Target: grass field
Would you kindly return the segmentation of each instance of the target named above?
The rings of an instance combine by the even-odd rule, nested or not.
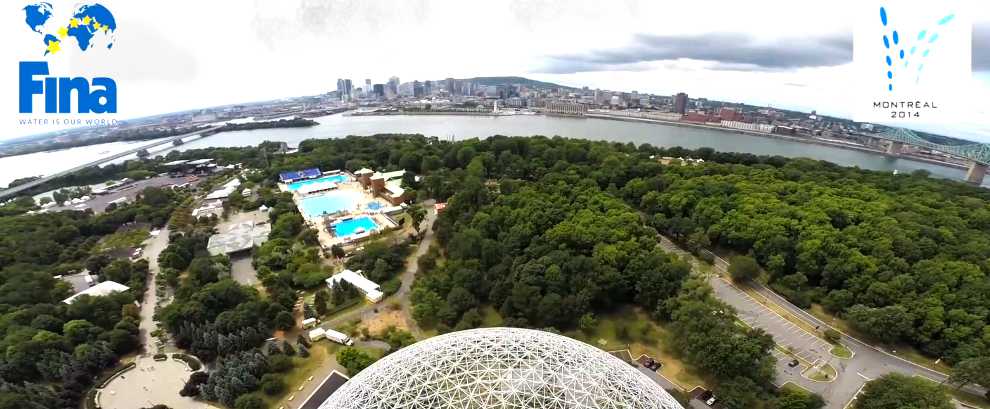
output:
[[[642,310],[626,307],[614,312],[598,317],[598,324],[591,333],[575,330],[564,334],[605,350],[614,350],[629,349],[634,359],[643,353],[657,359],[663,363],[660,373],[685,390],[690,390],[699,385],[706,386],[706,381],[698,374],[697,370],[678,359],[670,347],[672,335],[664,328],[652,320]]]
[[[141,245],[143,241],[149,237],[149,230],[146,228],[140,228],[116,232],[101,239],[97,246],[97,252],[111,251],[113,250],[132,247],[137,247]]]

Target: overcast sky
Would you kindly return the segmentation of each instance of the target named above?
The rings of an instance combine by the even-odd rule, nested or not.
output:
[[[685,92],[692,96],[804,110],[849,118],[848,87],[852,54],[852,1],[813,2],[807,1],[584,1],[580,0],[448,1],[404,0],[154,1],[101,0],[117,17],[117,40],[113,49],[82,52],[71,46],[49,59],[53,72],[112,76],[118,84],[119,119],[216,105],[319,93],[334,90],[337,77],[351,78],[361,85],[366,77],[378,84],[394,74],[403,81],[478,76],[517,75],[574,86],[666,94]],[[37,133],[46,129],[17,125],[17,61],[45,59],[38,35],[25,28],[21,8],[30,2],[6,1],[0,31],[7,40],[0,69],[8,95],[0,105],[7,120],[0,124],[0,139]],[[990,7],[975,7],[973,102],[985,103],[990,88]],[[985,108],[968,123],[935,125],[934,130],[953,136],[990,142],[990,121]],[[75,1],[54,1],[55,8],[74,6]]]

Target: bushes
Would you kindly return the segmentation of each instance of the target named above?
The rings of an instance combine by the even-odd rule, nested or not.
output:
[[[198,359],[192,356],[180,353],[174,353],[171,358],[180,360],[186,363],[192,371],[198,371],[202,366]]]
[[[831,328],[826,328],[823,333],[825,340],[833,344],[838,344],[841,338],[841,334],[836,330]]]
[[[200,392],[199,386],[208,382],[209,378],[208,374],[204,372],[193,372],[183,388],[179,392],[180,396],[197,396]]]
[[[283,392],[286,388],[286,384],[283,377],[280,375],[268,373],[262,376],[261,381],[261,390],[266,394],[270,396],[274,396]]]

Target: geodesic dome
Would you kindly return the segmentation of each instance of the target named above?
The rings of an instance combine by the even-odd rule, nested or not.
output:
[[[651,379],[625,362],[585,343],[548,332],[515,328],[485,328],[450,333],[425,340],[402,349],[378,361],[346,382],[321,405],[319,409],[366,409],[389,408],[424,409],[540,408],[681,409],[677,401]]]

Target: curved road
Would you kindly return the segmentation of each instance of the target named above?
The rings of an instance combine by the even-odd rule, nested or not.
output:
[[[854,353],[853,359],[838,359],[823,351],[814,356],[831,363],[838,373],[837,378],[832,382],[827,383],[809,382],[805,379],[799,379],[795,373],[781,372],[778,364],[779,380],[795,382],[822,395],[826,399],[828,408],[844,408],[850,403],[867,381],[894,372],[910,376],[921,376],[940,383],[947,379],[947,375],[900,358],[872,345],[840,331],[842,344]],[[746,300],[747,296],[735,296],[738,290],[733,291],[731,283],[714,276],[709,281],[713,287],[715,295],[738,311],[740,316],[776,314],[765,308],[754,307],[756,303]],[[767,287],[757,283],[753,286],[760,294],[811,326],[823,328],[832,328],[830,325],[791,303]],[[809,334],[815,337],[820,335],[810,333],[793,325],[789,330],[782,327],[760,325],[779,343],[783,340],[793,339],[796,332],[805,337]],[[713,267],[723,275],[727,277],[729,262],[709,251],[714,258]],[[684,250],[665,237],[661,236],[661,244],[665,249],[684,254]],[[981,396],[986,393],[985,389],[971,385],[963,389]]]

